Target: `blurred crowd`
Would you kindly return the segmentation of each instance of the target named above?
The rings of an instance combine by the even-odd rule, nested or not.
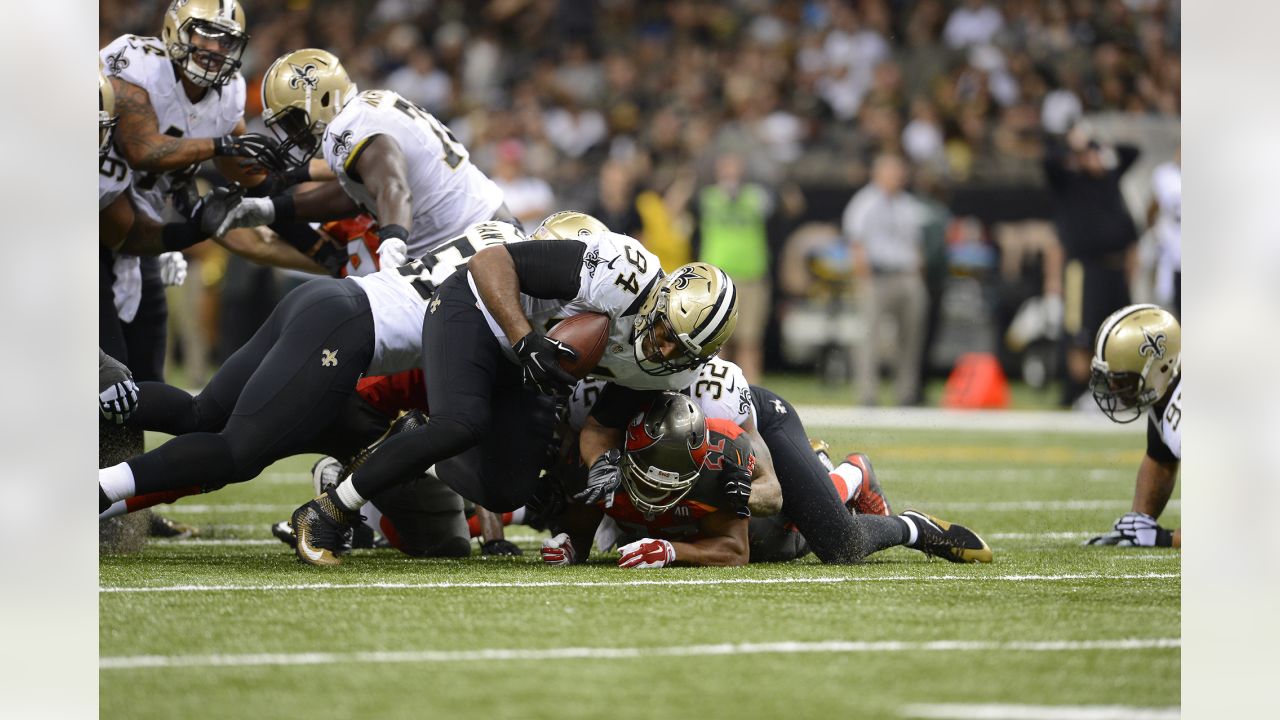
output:
[[[1180,110],[1180,6],[1177,0],[735,0],[724,2],[693,0],[251,0],[244,2],[251,34],[242,71],[250,87],[246,116],[255,128],[262,74],[278,54],[309,45],[334,51],[361,88],[390,88],[432,112],[452,128],[479,167],[503,187],[509,208],[529,226],[554,209],[578,209],[594,214],[614,230],[640,237],[670,267],[710,252],[756,297],[736,359],[753,378],[763,366],[789,362],[787,355],[761,349],[766,334],[779,344],[778,318],[790,301],[812,301],[815,284],[834,289],[828,299],[857,284],[858,257],[869,269],[877,258],[858,254],[848,207],[884,157],[901,159],[904,191],[919,199],[919,211],[902,215],[918,226],[916,257],[885,260],[920,276],[923,296],[908,291],[894,346],[923,357],[918,375],[928,373],[928,349],[938,334],[945,280],[967,257],[1014,278],[1024,271],[1023,254],[1043,256],[1055,242],[1051,209],[1027,211],[1040,224],[995,230],[966,224],[954,201],[960,190],[984,187],[1039,189],[1051,197],[1044,163],[1080,120],[1101,114],[1176,120]],[[124,33],[158,35],[164,3],[138,0],[100,0],[100,44]],[[1037,295],[1061,292],[1057,264],[1036,265]],[[986,298],[1001,335],[1015,313]],[[812,239],[821,236],[855,241],[849,257]],[[218,284],[227,259],[209,258],[205,286]],[[920,402],[919,386],[899,383],[895,402]],[[972,235],[990,250],[990,258],[959,251]],[[795,246],[805,248],[791,278],[786,269]],[[749,187],[750,207],[729,207]]]

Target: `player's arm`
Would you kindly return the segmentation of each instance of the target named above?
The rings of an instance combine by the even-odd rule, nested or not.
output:
[[[517,340],[526,337],[533,329],[526,316],[520,298],[522,293],[538,298],[568,300],[576,298],[581,288],[580,273],[587,246],[580,241],[552,240],[536,240],[488,247],[478,252],[469,262],[468,270],[475,283],[480,299],[509,339]]]
[[[1158,518],[1166,507],[1176,483],[1180,461],[1161,461],[1145,454],[1138,469],[1132,510]]]
[[[124,244],[130,230],[135,222],[135,212],[128,193],[124,192],[119,195],[105,208],[99,212],[99,231],[100,245],[111,250],[119,250]]]
[[[380,227],[398,226],[406,231],[405,240],[412,225],[412,193],[409,185],[406,159],[400,147],[393,138],[382,134],[374,136],[353,150],[346,167],[355,169],[354,177],[362,179],[376,203],[376,214]]]
[[[234,229],[213,240],[228,250],[255,263],[323,275],[330,274],[326,268],[279,238],[275,232],[265,227]]]
[[[749,562],[748,520],[737,516],[732,510],[722,509],[705,516],[699,521],[700,537],[696,540],[685,542],[671,541],[675,554],[674,565],[735,567],[745,565]]]
[[[770,516],[781,512],[783,503],[782,492],[769,449],[763,438],[759,433],[753,417],[748,417],[742,427],[750,439],[753,453],[756,459],[755,467],[752,477],[749,507],[753,516]]]
[[[142,172],[160,172],[181,169],[214,157],[214,140],[209,138],[178,138],[160,132],[156,115],[146,90],[118,77],[112,77],[111,81],[115,92],[115,109],[119,119],[114,136],[115,145],[131,169]]]

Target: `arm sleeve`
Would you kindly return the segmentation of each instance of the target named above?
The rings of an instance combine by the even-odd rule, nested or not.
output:
[[[642,391],[624,387],[610,382],[604,388],[589,414],[605,427],[620,429],[625,428],[633,415],[641,408],[646,401],[660,394],[660,391]]]
[[[576,240],[532,240],[505,245],[513,260],[522,293],[541,299],[572,300],[578,296],[580,289],[580,276],[587,244]]]
[[[1147,445],[1146,454],[1154,460],[1161,463],[1179,462],[1179,459],[1164,442],[1161,437],[1159,428],[1154,419],[1148,417],[1147,434]]]

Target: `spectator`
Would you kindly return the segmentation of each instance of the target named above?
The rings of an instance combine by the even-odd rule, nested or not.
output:
[[[389,75],[386,82],[387,87],[434,114],[443,113],[448,107],[452,91],[452,82],[448,75],[436,68],[433,56],[430,51],[424,48],[417,48],[411,52],[408,63]]]
[[[1091,396],[1086,392],[1092,354],[1092,341],[1103,319],[1113,311],[1130,304],[1129,285],[1136,259],[1137,228],[1120,191],[1119,181],[1139,156],[1139,151],[1133,146],[1104,147],[1087,136],[1080,126],[1076,126],[1065,136],[1065,142],[1054,141],[1043,163],[1054,201],[1054,224],[1063,247],[1065,260],[1063,287],[1065,372],[1061,400],[1062,406],[1070,406],[1079,399],[1083,408],[1092,406]]]
[[[549,184],[540,178],[528,175],[524,169],[525,148],[519,140],[509,139],[497,144],[496,159],[492,178],[503,192],[507,207],[528,232],[532,232],[546,216],[558,210],[554,194]]]
[[[745,165],[742,157],[735,153],[724,153],[715,162],[715,183],[703,188],[697,196],[696,207],[700,237],[699,260],[718,266],[732,278],[739,291],[737,328],[721,354],[740,366],[750,383],[762,380],[764,330],[769,318],[770,297],[769,268],[771,263],[766,228],[774,203],[771,194],[760,185],[744,182]]]
[[[1152,175],[1152,188],[1153,196],[1148,211],[1148,221],[1155,233],[1157,244],[1157,252],[1154,294],[1156,302],[1171,311],[1176,317],[1180,317],[1181,287],[1181,179],[1179,146],[1173,159],[1156,167]]]
[[[929,219],[928,210],[913,196],[904,190],[907,170],[904,160],[898,155],[883,152],[874,159],[871,182],[855,194],[844,210],[842,231],[852,246],[858,282],[858,302],[867,330],[857,350],[857,391],[860,404],[871,406],[878,404],[878,378],[883,340],[880,336],[887,316],[892,316],[897,322],[897,339],[886,356],[894,360],[895,398],[898,405],[915,405],[921,402],[920,375],[926,329],[928,297],[924,276],[924,228]]]
[[[960,49],[990,43],[1005,24],[1000,11],[984,0],[966,0],[955,9],[948,18],[943,34],[946,44],[953,49]]]

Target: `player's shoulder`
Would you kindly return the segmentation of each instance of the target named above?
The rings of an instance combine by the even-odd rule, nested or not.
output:
[[[740,426],[729,419],[723,418],[706,418],[706,424],[709,436],[714,440],[723,437],[729,440],[735,440],[744,435],[744,431]]]
[[[115,39],[100,51],[100,58],[107,74],[145,88],[163,77],[162,72],[172,73],[168,56],[163,44],[158,38],[126,34]]]

